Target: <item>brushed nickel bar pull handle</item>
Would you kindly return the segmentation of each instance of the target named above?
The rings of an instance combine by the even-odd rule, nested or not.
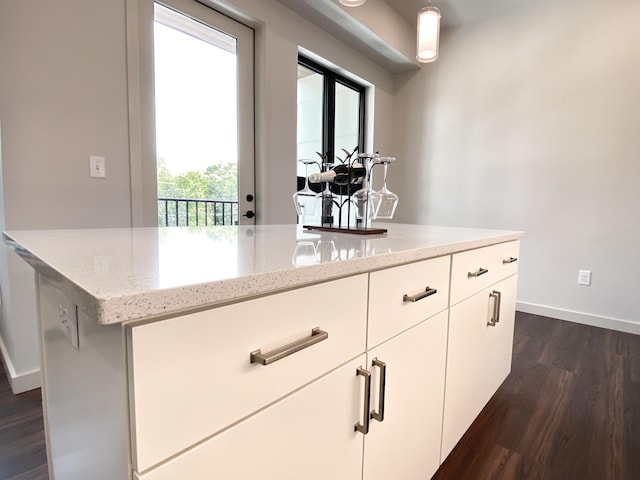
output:
[[[365,380],[364,406],[363,409],[363,423],[357,422],[354,427],[354,431],[357,431],[366,435],[369,431],[370,420],[369,415],[370,402],[371,388],[371,373],[363,368],[359,367],[356,374],[358,376],[363,376]]]
[[[379,392],[378,407],[379,411],[377,413],[375,410],[371,412],[371,418],[380,422],[384,420],[385,403],[386,389],[386,364],[375,357],[372,362],[372,366],[380,368],[380,381]]]
[[[316,327],[311,331],[311,336],[301,340],[287,344],[281,347],[265,353],[262,353],[260,349],[251,352],[250,357],[250,363],[258,363],[262,365],[268,365],[299,351],[327,339],[328,337],[328,332],[323,331]]]
[[[500,292],[494,290],[493,292],[489,293],[489,297],[494,299],[494,303],[493,310],[491,318],[487,324],[489,326],[496,326],[497,322],[499,322],[500,303],[500,299],[501,295]]]
[[[468,272],[468,277],[478,277],[487,273],[488,273],[488,269],[487,269],[480,267],[478,271],[474,272]]]
[[[508,259],[503,259],[502,263],[504,264],[508,264],[516,262],[518,259],[515,257],[511,257]]]
[[[405,294],[403,297],[403,302],[416,302],[437,293],[437,289],[433,289],[428,286],[425,289],[425,291],[415,295],[409,295]]]

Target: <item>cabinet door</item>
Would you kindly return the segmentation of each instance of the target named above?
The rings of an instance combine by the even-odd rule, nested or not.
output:
[[[517,286],[517,275],[514,275],[474,295],[450,309],[449,333],[441,461],[444,460],[510,372],[512,352],[515,311],[515,294]],[[494,291],[500,292],[500,300],[499,321],[494,325],[489,325],[495,309],[497,298]]]
[[[274,480],[360,480],[362,472],[362,434],[354,431],[354,426],[362,417],[364,389],[362,377],[356,375],[356,369],[365,365],[365,354],[239,423],[167,462],[137,477],[141,480],[199,480],[206,479],[245,480],[249,479]]]
[[[386,381],[383,422],[371,420],[370,431],[365,437],[364,468],[363,479],[368,480],[388,480],[394,478],[406,480],[424,480],[430,478],[439,466],[442,419],[448,312],[444,311],[374,349],[368,353],[368,368],[373,374],[371,403],[373,411],[380,412],[379,398],[381,369],[372,365],[372,360],[376,358],[386,364]]]

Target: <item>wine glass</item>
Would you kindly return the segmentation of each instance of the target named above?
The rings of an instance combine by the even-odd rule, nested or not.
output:
[[[299,159],[297,160],[305,165],[305,185],[303,189],[294,193],[293,198],[297,213],[298,216],[312,215],[316,212],[317,198],[317,193],[310,189],[308,177],[309,175],[308,169],[310,165],[315,164],[319,166],[318,161],[307,159]]]
[[[367,221],[376,218],[378,209],[380,205],[380,194],[369,187],[369,184],[373,159],[377,158],[377,154],[360,154],[358,156],[363,163],[366,172],[362,182],[362,188],[355,192],[351,197],[351,201],[355,207],[356,218],[360,220],[365,220],[365,228],[367,224]]]
[[[377,159],[379,163],[383,165],[384,169],[383,187],[377,192],[380,196],[380,202],[376,218],[387,219],[393,218],[398,202],[398,196],[387,188],[387,170],[389,164],[396,160],[394,157],[381,157]]]
[[[337,195],[332,192],[330,186],[330,182],[325,182],[325,189],[316,195],[317,201],[321,206],[322,212],[321,211],[321,225],[329,224],[333,224],[333,206],[337,199]],[[335,163],[323,163],[325,171],[330,169]]]

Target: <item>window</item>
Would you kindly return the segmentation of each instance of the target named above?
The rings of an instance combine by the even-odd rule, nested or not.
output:
[[[298,98],[297,153],[298,159],[312,159],[320,162],[319,154],[323,155],[327,163],[335,163],[346,156],[345,151],[352,152],[357,148],[360,153],[364,150],[365,87],[301,55],[298,60]],[[298,161],[298,190],[303,188],[307,169],[304,164]],[[318,170],[313,164],[309,169],[308,174]],[[318,191],[321,185],[311,185],[314,190]]]
[[[328,161],[334,161],[335,155],[343,156],[342,148],[350,152],[357,146],[361,152],[364,145],[365,87],[354,82],[305,57],[300,54],[298,73],[298,158],[307,158],[316,155],[316,151],[326,154]]]

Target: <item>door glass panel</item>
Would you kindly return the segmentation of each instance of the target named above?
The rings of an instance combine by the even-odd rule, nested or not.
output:
[[[160,226],[191,225],[237,224],[241,216],[239,209],[238,91],[239,79],[238,41],[235,37],[177,11],[155,4],[154,44],[157,172],[158,176],[158,221]]]

